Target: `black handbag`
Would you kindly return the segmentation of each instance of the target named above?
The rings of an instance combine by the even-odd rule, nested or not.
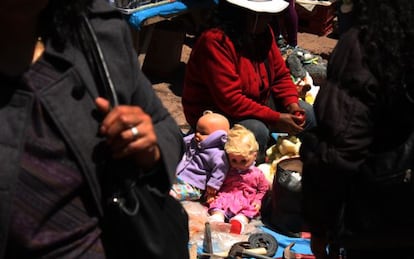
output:
[[[281,234],[291,237],[300,237],[302,232],[307,231],[302,214],[301,202],[302,202],[301,180],[302,172],[302,163],[299,157],[295,157],[282,160],[278,163],[276,173],[273,180],[271,192],[269,192],[262,202],[261,214],[263,223],[271,229]]]
[[[103,191],[105,199],[104,205],[103,232],[103,239],[106,244],[105,248],[110,257],[117,258],[180,259],[189,258],[188,245],[189,237],[188,216],[180,202],[171,197],[168,193],[163,193],[151,185],[154,180],[151,176],[154,172],[150,172],[142,176],[136,176],[138,169],[134,168],[134,176],[129,177],[125,172],[127,166],[123,163],[112,162],[107,165],[105,174],[108,178],[103,180]],[[109,100],[114,108],[119,102],[104,57],[93,29],[86,15],[82,15],[79,30],[80,44],[97,81],[98,92]],[[155,170],[164,170],[162,166]]]

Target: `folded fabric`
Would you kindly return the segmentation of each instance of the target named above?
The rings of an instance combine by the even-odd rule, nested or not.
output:
[[[176,2],[173,2],[157,6],[140,10],[129,15],[128,21],[130,25],[134,28],[138,30],[141,28],[141,23],[147,19],[156,16],[165,16],[175,14],[183,11],[187,9],[187,7],[183,2],[179,1],[174,1]]]
[[[157,16],[166,17],[195,8],[202,8],[212,6],[218,4],[218,0],[184,0],[180,1],[174,1],[170,3],[163,4],[152,7],[139,10],[130,14],[128,18],[128,21],[131,26],[136,29],[139,30],[141,27],[142,22],[149,18]]]

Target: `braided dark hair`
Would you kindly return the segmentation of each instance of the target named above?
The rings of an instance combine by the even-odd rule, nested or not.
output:
[[[414,49],[412,45],[414,41],[414,1],[410,0],[354,0],[354,7],[356,24],[360,29],[360,39],[367,54],[367,64],[372,72],[381,84],[381,88],[379,92],[383,93],[383,97],[388,103],[394,100],[390,100],[406,90],[414,97],[414,77],[411,75],[414,71]]]
[[[50,0],[48,5],[46,9],[42,11],[40,22],[39,30],[38,34],[46,38],[51,38],[56,47],[63,47],[67,41],[74,41],[76,36],[76,31],[79,27],[80,17],[81,12],[87,12],[88,7],[92,4],[93,0]]]
[[[214,10],[214,14],[211,18],[210,24],[210,28],[218,28],[222,29],[225,33],[232,41],[236,48],[240,50],[243,44],[244,32],[244,28],[246,21],[247,10],[243,8],[231,4],[224,0],[220,0],[217,6]]]

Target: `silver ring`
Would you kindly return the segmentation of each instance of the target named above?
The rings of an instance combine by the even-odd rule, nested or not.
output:
[[[139,131],[137,128],[137,127],[134,127],[130,128],[132,134],[135,140],[137,137],[138,139]]]

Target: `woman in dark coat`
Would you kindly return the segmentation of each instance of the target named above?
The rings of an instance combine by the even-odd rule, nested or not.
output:
[[[175,174],[175,168],[182,155],[183,147],[181,132],[173,119],[157,97],[150,83],[139,69],[128,27],[123,17],[104,0],[4,0],[0,6],[0,32],[2,36],[0,43],[0,118],[2,122],[0,133],[0,258],[121,258],[130,256],[127,249],[121,251],[116,245],[118,240],[129,234],[126,230],[122,235],[111,235],[103,223],[107,217],[104,208],[111,183],[104,184],[102,176],[126,174],[132,175],[151,184],[153,188],[166,198]],[[98,97],[98,85],[81,48],[78,36],[80,16],[83,12],[88,15],[97,35],[121,104],[111,110],[108,100]],[[187,242],[177,245],[177,258],[188,258]],[[177,229],[186,235],[188,229],[177,224]],[[109,164],[117,163],[116,170],[108,172]],[[108,222],[114,227],[118,227],[121,222]],[[138,242],[129,248],[142,247]]]
[[[414,130],[414,81],[412,75],[414,67],[414,49],[411,44],[414,39],[414,20],[412,16],[414,9],[414,2],[409,0],[355,0],[353,8],[355,25],[342,35],[328,63],[327,85],[320,90],[314,105],[318,127],[314,131],[306,133],[303,139],[300,154],[304,163],[303,178],[304,215],[312,233],[312,248],[317,258],[328,258],[327,247],[332,259],[342,247],[348,258],[412,258],[414,243],[413,233],[414,229],[412,204],[414,195],[411,174],[413,166],[413,143],[401,148]]]

